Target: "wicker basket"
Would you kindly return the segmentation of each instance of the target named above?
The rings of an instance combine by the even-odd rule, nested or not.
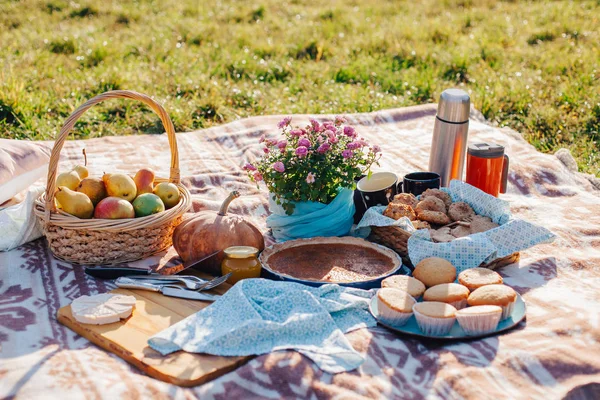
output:
[[[391,226],[379,227],[373,226],[371,229],[371,234],[368,239],[374,242],[381,244],[394,250],[402,257],[404,263],[410,267],[413,266],[408,255],[408,249],[407,244],[411,235],[412,234],[397,226]],[[496,259],[488,263],[484,263],[479,266],[483,268],[494,269],[517,262],[520,258],[520,254],[517,252],[510,255]]]
[[[40,220],[51,251],[59,259],[72,263],[85,265],[92,264],[117,264],[141,259],[165,250],[171,246],[173,229],[181,222],[182,216],[191,206],[191,194],[180,182],[180,175],[177,142],[173,124],[163,107],[148,96],[131,91],[119,90],[106,92],[89,100],[74,111],[65,122],[55,142],[50,159],[46,191],[35,201],[35,214]],[[159,116],[168,136],[171,154],[170,179],[156,179],[156,182],[172,182],[178,187],[181,199],[177,205],[163,212],[144,217],[128,219],[80,219],[57,209],[54,202],[55,186],[60,155],[65,140],[78,119],[92,106],[105,100],[120,98],[137,100],[147,105]]]

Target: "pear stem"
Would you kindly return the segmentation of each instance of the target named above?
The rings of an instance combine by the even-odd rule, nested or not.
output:
[[[221,206],[220,211],[219,209],[218,215],[225,216],[227,212],[229,206],[232,201],[237,198],[241,196],[240,195],[238,191],[232,191],[224,201]]]
[[[88,167],[87,166],[87,156],[85,148],[82,151],[82,152],[84,156],[84,166]]]

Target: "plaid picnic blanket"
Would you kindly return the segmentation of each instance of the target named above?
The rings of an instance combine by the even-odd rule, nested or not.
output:
[[[600,398],[600,208],[600,193],[588,179],[570,169],[556,157],[539,153],[516,132],[487,125],[475,115],[470,124],[470,140],[495,142],[505,146],[512,160],[508,192],[503,198],[511,202],[512,215],[545,226],[559,236],[553,244],[541,245],[522,253],[521,263],[500,269],[506,283],[515,288],[528,303],[527,320],[515,329],[499,336],[467,342],[438,343],[400,337],[382,328],[358,330],[347,335],[353,347],[368,359],[357,371],[334,375],[325,374],[300,354],[289,351],[260,356],[231,373],[196,388],[184,389],[147,377],[117,357],[102,350],[59,324],[55,318],[57,310],[79,296],[109,291],[110,284],[87,277],[82,268],[53,259],[42,239],[0,255],[0,398],[84,398],[105,399],[128,398],[394,398],[551,399]],[[182,176],[194,197],[194,211],[217,207],[230,190],[240,190],[245,196],[233,203],[230,211],[252,217],[263,230],[268,208],[266,191],[249,182],[240,166],[260,155],[259,135],[276,135],[278,116],[253,117],[205,130],[178,134]],[[427,105],[348,116],[350,121],[370,142],[381,144],[384,154],[380,169],[402,174],[426,169],[436,106]],[[169,162],[167,139],[164,135],[111,137],[65,143],[62,168],[80,161],[83,146],[89,155],[91,175],[118,170],[132,172],[148,166],[167,175]],[[155,258],[131,265],[153,265],[161,260]],[[294,116],[294,122],[304,124],[309,116]]]

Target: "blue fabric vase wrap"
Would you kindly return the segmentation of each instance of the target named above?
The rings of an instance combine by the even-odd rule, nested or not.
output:
[[[317,202],[293,202],[295,206],[293,215],[287,215],[283,207],[277,204],[273,194],[269,195],[269,202],[271,214],[266,220],[267,227],[271,229],[274,237],[279,242],[303,238],[341,236],[347,235],[352,227],[355,210],[353,199],[354,190],[347,188],[341,188],[332,202],[328,204]]]

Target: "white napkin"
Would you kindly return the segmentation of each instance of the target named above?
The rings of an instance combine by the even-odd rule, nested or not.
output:
[[[42,236],[42,230],[39,222],[33,211],[35,199],[37,199],[46,188],[42,186],[32,186],[28,191],[25,199],[20,203],[0,210],[0,251],[8,251]]]

